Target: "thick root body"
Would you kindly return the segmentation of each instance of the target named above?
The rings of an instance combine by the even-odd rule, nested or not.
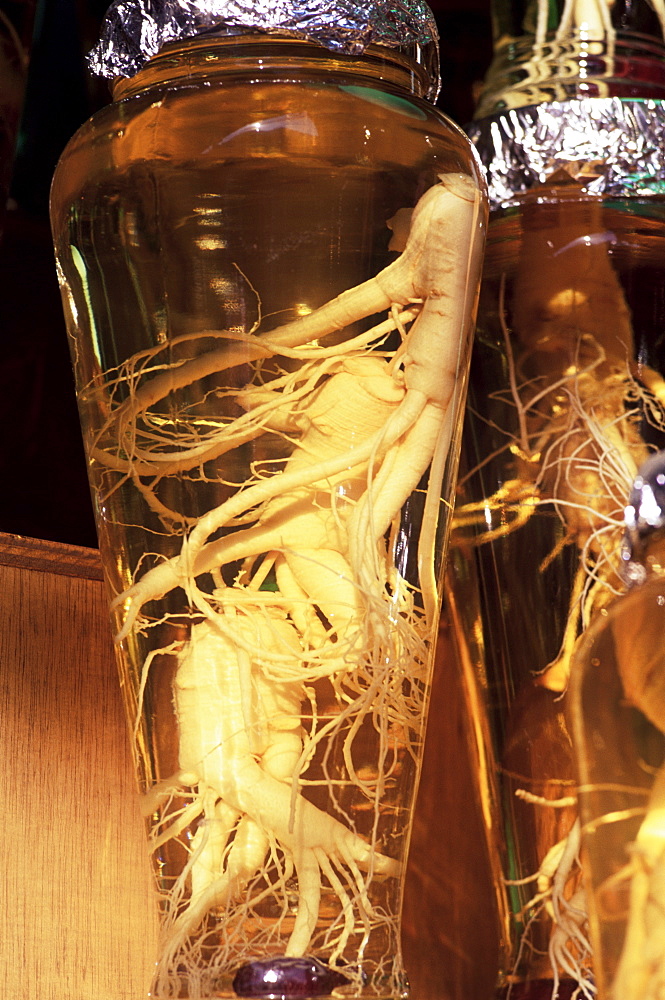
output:
[[[363,884],[361,905],[366,911],[366,886],[360,872],[373,876],[398,876],[400,864],[381,854],[340,822],[319,809],[291,787],[297,776],[286,772],[296,764],[301,749],[292,745],[293,733],[300,745],[300,700],[298,686],[277,693],[254,675],[244,679],[259,691],[250,725],[243,715],[242,669],[236,646],[207,623],[193,626],[191,639],[181,655],[174,685],[176,713],[180,732],[180,774],[175,783],[185,776],[205,804],[203,822],[193,843],[190,867],[191,893],[187,906],[175,918],[163,942],[164,964],[176,961],[181,949],[212,907],[225,906],[238,898],[251,878],[263,868],[270,845],[275,843],[293,865],[299,877],[299,898],[294,928],[286,945],[286,955],[303,955],[307,949],[317,922],[320,896],[320,862],[349,870],[353,879]],[[269,649],[281,640],[290,641],[290,626],[277,621],[249,639]],[[168,978],[169,970],[163,968],[161,975]],[[264,703],[261,690],[269,692]]]
[[[265,332],[203,331],[130,359],[107,380],[112,399],[128,385],[130,394],[110,410],[92,450],[106,503],[131,486],[149,512],[159,554],[140,551],[114,601],[119,642],[129,653],[145,648],[137,698],[137,739],[147,742],[153,722],[145,707],[158,687],[155,671],[166,669],[178,750],[145,796],[145,812],[153,818],[153,848],[172,874],[163,893],[164,926],[155,995],[179,996],[185,979],[201,992],[201,973],[225,977],[243,961],[278,954],[296,957],[312,952],[332,965],[355,962],[354,981],[362,982],[358,965],[373,934],[385,956],[372,961],[377,982],[395,956],[400,875],[407,836],[398,787],[415,783],[438,606],[436,553],[442,512],[441,487],[466,365],[479,270],[481,194],[470,177],[445,175],[415,206],[404,252],[382,272],[299,319]],[[214,503],[190,507],[182,500],[203,495]],[[338,332],[353,324],[361,330],[341,343]],[[155,651],[154,630],[167,632],[163,647]],[[219,400],[221,416],[211,417],[209,399]],[[249,953],[246,925],[256,931]],[[408,504],[423,510],[413,519]]]

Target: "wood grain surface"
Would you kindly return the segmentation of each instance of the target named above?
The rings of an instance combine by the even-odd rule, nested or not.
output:
[[[2,765],[0,776],[0,814],[3,818],[0,891],[2,926],[0,996],[13,1000],[140,1000],[148,991],[156,928],[148,860],[130,761],[101,580],[87,578],[91,554],[86,550],[28,542],[0,536],[0,742]],[[78,555],[83,579],[69,573]],[[23,545],[27,569],[14,557]]]
[[[143,1000],[147,994],[156,944],[156,912],[116,675],[97,552],[0,534],[0,814],[3,818],[3,849],[0,853],[0,908],[3,930],[0,940],[0,996],[5,1000]],[[473,796],[459,685],[443,637],[435,680],[424,768],[407,879],[403,932],[405,957],[412,985],[412,1000],[490,1000],[496,964],[495,919],[478,809]]]

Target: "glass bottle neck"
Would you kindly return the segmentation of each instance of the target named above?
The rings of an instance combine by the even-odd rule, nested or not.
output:
[[[147,63],[143,70],[130,79],[117,78],[113,87],[113,100],[121,100],[165,84],[189,83],[220,75],[228,79],[264,82],[268,79],[301,80],[310,76],[319,78],[322,74],[366,79],[402,90],[413,96],[427,98],[430,91],[435,54],[427,48],[420,48],[413,59],[384,46],[370,46],[358,57],[335,53],[313,43],[296,39],[252,35],[218,37],[207,35],[169,45]]]
[[[600,97],[665,99],[665,18],[656,13],[658,6],[643,0],[589,3],[582,0],[507,0],[493,0],[494,56],[475,115],[478,119],[508,109],[539,104]]]

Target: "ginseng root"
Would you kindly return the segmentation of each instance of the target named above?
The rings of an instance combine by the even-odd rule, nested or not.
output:
[[[630,882],[628,918],[623,946],[611,989],[611,997],[624,1000],[655,1000],[663,995],[665,984],[665,791],[665,768],[659,772],[653,785],[645,817],[641,824],[634,842],[629,846],[630,862],[619,875]]]
[[[613,809],[589,821],[590,830],[601,824],[622,822],[626,831],[639,818],[636,835],[625,843],[626,864],[607,877],[595,890],[598,915],[605,910],[604,898],[613,900],[610,920],[625,919],[625,931],[620,949],[606,956],[605,974],[612,980],[607,985],[607,995],[613,1000],[656,1000],[665,992],[665,766],[647,762],[636,754],[636,773],[645,784],[619,786],[627,793],[621,804],[625,808]],[[663,671],[662,620],[659,606],[653,604],[653,589],[647,597],[641,597],[638,587],[625,600],[633,602],[615,616],[611,631],[612,664],[616,666],[622,690],[622,709],[640,720],[634,724],[634,731],[643,737],[648,731],[651,742],[657,736],[661,762],[665,722],[665,676]],[[627,897],[627,911],[617,909],[616,901]],[[640,746],[641,739],[636,735],[635,750]],[[579,663],[579,668],[588,671],[588,664]],[[627,883],[627,891],[616,892]]]
[[[88,391],[106,394],[106,419],[92,446],[101,503],[112,503],[116,491],[134,488],[153,516],[153,535],[172,540],[171,555],[139,553],[115,599],[119,643],[130,655],[150,644],[137,687],[137,720],[144,716],[157,673],[172,664],[172,697],[179,756],[171,774],[157,775],[145,798],[145,813],[153,818],[152,846],[158,855],[184,859],[180,874],[165,880],[163,937],[155,989],[158,996],[177,996],[184,976],[192,996],[249,959],[315,952],[331,965],[345,966],[365,950],[371,933],[385,935],[385,956],[371,974],[383,977],[398,945],[392,929],[399,906],[398,872],[405,819],[390,801],[402,771],[415,778],[431,649],[437,629],[435,541],[441,514],[441,482],[453,428],[452,409],[473,318],[479,261],[480,193],[469,177],[445,174],[416,204],[403,253],[380,274],[303,317],[266,332],[204,331],[136,355]],[[202,514],[183,507],[182,497],[213,485],[221,501]],[[418,543],[407,536],[401,513],[410,502],[421,511]],[[221,400],[219,421],[202,421],[196,407],[212,394]],[[339,336],[374,316],[374,326]],[[355,966],[347,974],[360,985],[364,974]],[[145,723],[137,721],[137,738],[146,742]],[[254,926],[249,953],[247,921]]]

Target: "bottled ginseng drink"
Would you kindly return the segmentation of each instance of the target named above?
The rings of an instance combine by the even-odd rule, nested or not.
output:
[[[475,122],[469,128],[488,172],[492,207],[472,368],[448,580],[448,607],[467,690],[498,903],[503,920],[503,957],[498,989],[516,1000],[593,995],[595,985],[586,893],[579,857],[578,778],[568,716],[568,692],[575,651],[586,631],[627,588],[622,562],[623,510],[639,465],[665,441],[665,260],[663,16],[662,3],[496,2],[495,55]]]
[[[55,175],[52,204],[53,230],[123,689],[159,893],[162,932],[152,997],[329,996],[403,997],[408,989],[399,940],[403,877],[420,763],[432,655],[487,212],[484,182],[468,138],[433,108],[438,78],[435,23],[421,3],[374,5],[373,19],[347,5],[241,5],[176,3],[163,8],[137,1],[114,4],[93,63],[114,80],[113,101],[72,138]]]

